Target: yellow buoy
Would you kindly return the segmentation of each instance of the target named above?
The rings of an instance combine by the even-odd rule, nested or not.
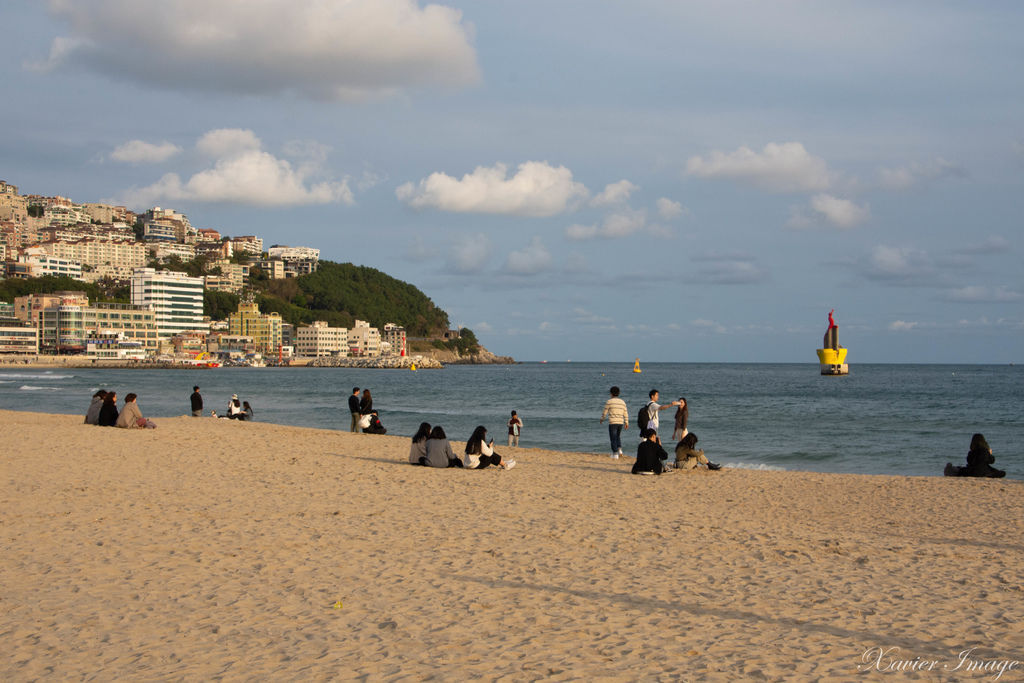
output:
[[[636,373],[641,373],[642,371],[640,368],[639,359],[637,358],[634,365],[633,372]]]
[[[415,363],[413,363],[410,368],[412,371],[416,371],[417,369]]]

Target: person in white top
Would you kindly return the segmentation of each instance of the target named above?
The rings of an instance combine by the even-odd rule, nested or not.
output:
[[[619,398],[620,390],[618,386],[611,386],[610,391],[610,397],[606,402],[599,423],[603,423],[607,416],[612,459],[617,459],[623,454],[621,446],[621,431],[629,428],[628,415],[628,409],[623,399]]]
[[[483,469],[491,465],[499,466],[504,469],[510,469],[515,466],[515,461],[511,458],[504,460],[493,448],[493,438],[488,442],[486,428],[481,425],[476,428],[466,444],[465,456],[463,460],[465,469]]]
[[[649,422],[645,425],[638,425],[640,429],[648,428],[657,432],[659,425],[659,418],[658,413],[663,410],[679,405],[679,401],[674,401],[664,405],[659,405],[657,402],[659,398],[659,391],[653,388],[649,393],[650,400],[646,406],[649,417]],[[660,444],[660,439],[656,436],[655,441]]]

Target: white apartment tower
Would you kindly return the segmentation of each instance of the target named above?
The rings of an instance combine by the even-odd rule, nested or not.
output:
[[[187,332],[209,332],[203,318],[203,292],[204,282],[202,277],[190,277],[183,273],[171,271],[157,271],[151,268],[138,268],[133,271],[131,286],[131,301],[133,305],[150,306],[156,314],[157,329],[159,337],[168,337]]]

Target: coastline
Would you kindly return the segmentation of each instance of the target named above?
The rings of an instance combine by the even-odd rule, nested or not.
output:
[[[536,449],[514,449],[519,466],[511,471],[433,470],[406,465],[409,438],[208,419],[159,418],[157,430],[122,430],[81,425],[81,416],[0,411],[10,442],[3,459],[5,479],[0,642],[9,654],[0,670],[13,681],[52,675],[66,677],[370,677],[605,678],[853,678],[873,666],[870,648],[899,648],[899,658],[937,660],[952,670],[962,649],[983,660],[1024,660],[1020,614],[1024,503],[1020,481],[736,470],[637,477],[628,474],[630,461]]]

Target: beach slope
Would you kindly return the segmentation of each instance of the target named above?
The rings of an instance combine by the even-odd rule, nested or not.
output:
[[[162,679],[492,678],[564,680],[854,678],[863,672],[919,658],[950,677],[962,650],[980,663],[1024,660],[1024,494],[1021,481],[924,478],[730,470],[643,477],[628,475],[630,460],[517,448],[518,467],[509,471],[434,470],[407,465],[408,439],[213,419],[162,418],[156,431],[86,427],[79,416],[0,411],[5,445],[0,460],[0,675],[5,681],[41,678]],[[1019,663],[1002,680],[1021,679]]]

